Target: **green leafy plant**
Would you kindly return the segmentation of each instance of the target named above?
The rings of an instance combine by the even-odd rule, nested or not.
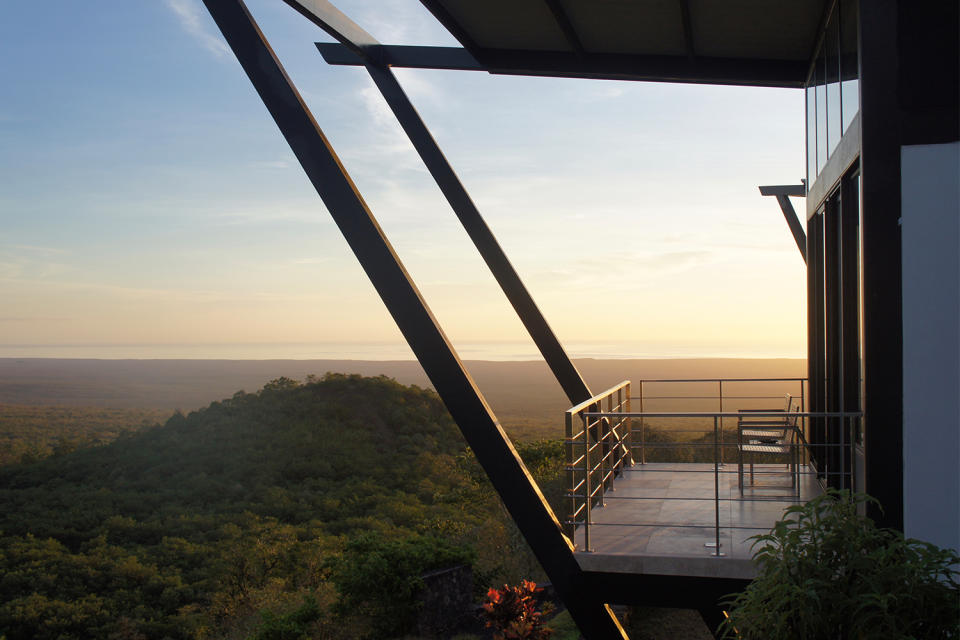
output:
[[[483,606],[483,614],[488,628],[494,628],[494,640],[546,640],[553,634],[553,630],[545,626],[543,617],[552,611],[552,606],[548,603],[541,608],[536,595],[540,591],[535,582],[524,580],[517,586],[504,585],[502,589],[491,588],[487,594],[487,599]]]
[[[860,505],[877,502],[866,495],[831,490],[805,504],[788,508],[784,518],[767,534],[756,536],[754,560],[759,564],[759,575],[745,591],[726,600],[730,617],[719,627],[723,637],[747,640],[806,639],[947,639],[960,637],[960,597],[956,568],[960,560],[956,552],[904,537],[896,531],[877,528],[870,519],[859,514]]]

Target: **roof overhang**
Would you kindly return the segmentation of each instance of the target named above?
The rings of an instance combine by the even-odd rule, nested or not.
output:
[[[834,0],[797,0],[786,2],[759,0],[506,0],[420,0],[484,70],[490,73],[802,88],[827,11]]]

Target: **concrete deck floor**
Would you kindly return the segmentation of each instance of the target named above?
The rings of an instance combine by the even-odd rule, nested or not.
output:
[[[747,488],[742,499],[738,487],[737,465],[729,463],[719,469],[720,558],[715,555],[715,549],[704,545],[715,541],[714,468],[712,464],[680,463],[649,463],[635,465],[614,482],[614,491],[606,493],[605,506],[592,508],[590,532],[590,552],[584,551],[584,526],[578,526],[576,534],[577,558],[583,570],[594,571],[742,578],[752,578],[757,574],[753,564],[750,537],[768,531],[789,506],[810,500],[821,492],[818,482],[806,467],[801,468],[799,499],[792,493],[790,477],[783,464],[756,465],[756,486]]]

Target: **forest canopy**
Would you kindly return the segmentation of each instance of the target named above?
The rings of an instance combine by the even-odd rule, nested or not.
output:
[[[9,640],[59,638],[252,638],[265,623],[309,611],[318,637],[359,637],[375,633],[376,610],[358,615],[343,605],[336,574],[359,544],[388,549],[437,549],[438,558],[418,558],[425,568],[454,561],[472,564],[478,588],[522,578],[542,578],[541,572],[435,393],[385,379],[331,374],[301,383],[284,377],[273,381],[254,393],[240,393],[185,416],[178,412],[163,424],[126,432],[108,444],[84,448],[36,461],[0,467],[0,635]],[[562,449],[559,442],[541,441],[518,446],[548,495],[557,500]]]

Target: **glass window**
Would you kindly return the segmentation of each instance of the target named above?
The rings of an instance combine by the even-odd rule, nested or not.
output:
[[[823,48],[825,52],[827,111],[828,154],[833,152],[839,143],[842,131],[840,80],[840,57],[839,53],[840,41],[838,12],[835,10],[828,21]]]
[[[840,27],[841,47],[841,91],[843,130],[846,131],[859,109],[859,78],[858,55],[858,0],[842,0],[841,4]]]
[[[824,76],[825,68],[824,50],[822,47],[815,66],[814,79],[815,77],[816,102],[817,174],[825,167],[828,154],[827,143],[827,107],[826,88]]]
[[[806,116],[807,138],[807,182],[808,190],[815,180],[817,173],[817,165],[816,160],[817,156],[816,111],[816,88],[811,84],[806,89]]]

